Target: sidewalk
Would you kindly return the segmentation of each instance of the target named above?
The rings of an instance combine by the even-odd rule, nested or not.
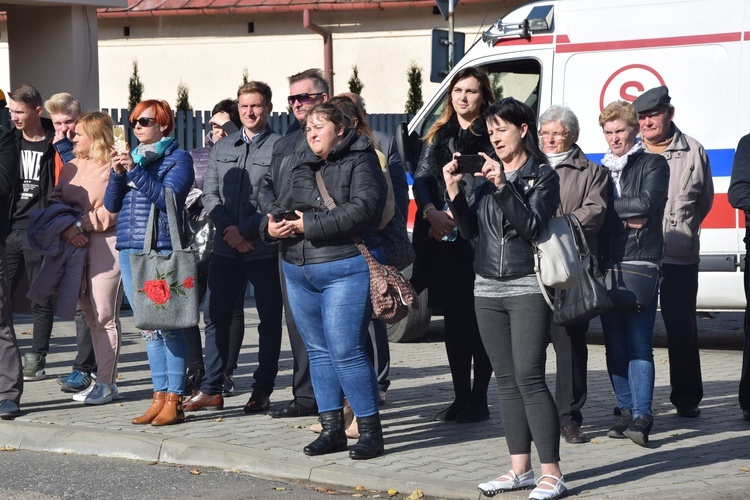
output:
[[[490,388],[491,420],[476,425],[434,422],[433,416],[453,399],[444,345],[440,340],[441,318],[435,320],[424,341],[413,344],[392,344],[391,387],[382,413],[386,442],[386,455],[369,461],[351,461],[344,452],[320,457],[306,457],[300,450],[315,437],[307,428],[316,418],[273,419],[265,415],[244,415],[242,408],[250,393],[257,350],[257,316],[253,307],[246,308],[246,337],[235,378],[237,397],[225,399],[225,411],[188,413],[185,424],[164,427],[132,426],[129,420],[147,409],[152,392],[143,343],[128,314],[124,317],[119,387],[122,400],[104,406],[85,407],[60,390],[55,378],[69,373],[75,352],[74,323],[56,321],[47,363],[48,380],[26,383],[21,407],[25,414],[14,421],[0,421],[0,445],[21,449],[88,454],[246,471],[267,476],[309,480],[352,487],[359,485],[382,491],[392,488],[407,494],[420,487],[429,497],[479,499],[476,486],[509,470],[509,460],[499,416],[497,390],[493,381]],[[589,356],[589,398],[584,410],[584,430],[593,440],[583,445],[561,444],[561,466],[572,495],[584,498],[643,498],[647,499],[744,498],[750,481],[750,423],[743,420],[737,401],[737,386],[741,365],[741,350],[702,350],[705,395],[702,415],[696,419],[678,418],[669,403],[668,364],[665,348],[655,348],[657,378],[654,399],[655,422],[650,450],[627,441],[606,438],[615,401],[606,371],[603,346],[592,343]],[[735,346],[742,333],[741,317],[720,315],[715,319],[700,320],[699,327]],[[291,400],[292,356],[285,336],[273,405]],[[23,353],[31,345],[29,316],[17,318],[16,330]],[[550,386],[554,392],[554,352],[550,347],[547,367]],[[502,500],[528,498],[528,491],[498,495]],[[538,476],[539,462],[534,450],[531,456]],[[600,327],[594,323],[592,339]]]

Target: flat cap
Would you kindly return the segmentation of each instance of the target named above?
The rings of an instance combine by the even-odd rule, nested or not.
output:
[[[633,103],[633,105],[638,113],[648,112],[664,105],[669,105],[671,101],[667,86],[659,86],[649,90],[640,95]]]

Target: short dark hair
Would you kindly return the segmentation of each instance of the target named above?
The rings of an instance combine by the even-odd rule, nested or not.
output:
[[[541,149],[539,143],[537,123],[535,115],[533,111],[528,105],[510,96],[499,101],[496,101],[489,106],[483,116],[488,123],[497,124],[499,119],[520,128],[524,122],[527,126],[527,132],[523,140],[524,150],[531,156],[536,159],[539,163],[544,164],[548,163],[548,159]]]
[[[11,91],[9,94],[10,99],[17,102],[21,102],[35,108],[38,107],[42,107],[43,103],[42,97],[38,90],[29,84],[24,84]]]
[[[256,93],[262,96],[265,104],[271,103],[272,99],[272,93],[271,89],[269,85],[263,82],[259,81],[251,81],[239,87],[237,94],[238,99],[242,95],[253,93]]]
[[[289,77],[289,84],[290,86],[302,80],[309,80],[313,82],[313,86],[317,92],[324,93],[330,95],[329,85],[321,70],[316,68],[312,68],[296,74]]]
[[[236,100],[227,98],[221,101],[214,106],[211,114],[212,116],[220,112],[226,112],[229,116],[230,120],[240,129],[242,125],[239,115],[238,108],[238,104]]]

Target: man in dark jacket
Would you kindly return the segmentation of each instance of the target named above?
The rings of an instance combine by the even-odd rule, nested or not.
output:
[[[330,94],[329,86],[319,69],[309,69],[289,77],[290,89],[288,101],[298,121],[288,130],[286,135],[274,145],[273,155],[269,171],[261,181],[259,198],[260,208],[266,214],[279,195],[287,171],[302,158],[308,147],[304,126],[308,111],[315,105],[328,101]],[[292,390],[294,399],[282,407],[269,412],[270,417],[281,418],[306,416],[318,414],[309,369],[309,360],[306,347],[300,336],[291,314],[282,275],[282,286],[286,323],[294,360]]]
[[[746,263],[750,261],[750,134],[741,138],[736,149],[728,194],[728,200],[733,207],[745,211],[746,235],[744,239],[746,247]],[[744,337],[743,360],[739,390],[739,402],[743,413],[744,419],[750,421],[750,265],[745,264],[744,273],[744,286],[747,303],[744,320]]]
[[[23,377],[20,354],[13,326],[12,313],[12,298],[6,268],[5,244],[0,243],[0,419],[10,419],[20,415],[19,403],[23,390]],[[18,172],[16,167],[17,153],[13,136],[9,130],[0,125],[0,242],[3,242],[9,226],[9,201],[14,190]]]
[[[10,103],[11,119],[15,127],[14,135],[18,154],[17,164],[18,180],[14,190],[10,209],[11,217],[10,230],[5,241],[9,281],[13,291],[20,281],[24,268],[30,284],[36,277],[42,264],[42,256],[30,248],[26,233],[29,223],[29,216],[32,211],[47,206],[48,198],[54,188],[55,150],[51,143],[55,132],[50,120],[42,117],[42,96],[33,86],[24,84],[10,92]],[[52,303],[50,299],[46,304],[32,303],[32,312],[34,317],[32,350],[24,355],[24,381],[42,380],[46,377],[45,366],[53,320]]]
[[[212,260],[209,267],[204,317],[206,324],[205,372],[199,392],[184,404],[185,412],[209,408],[223,408],[222,390],[229,351],[230,327],[237,298],[244,290],[248,279],[253,285],[260,322],[258,327],[259,339],[258,367],[255,372],[252,396],[244,408],[245,413],[260,413],[268,410],[278,368],[282,329],[282,303],[280,279],[276,264],[278,257],[278,246],[265,244],[259,237],[259,226],[266,213],[258,210],[258,184],[268,170],[274,143],[281,137],[268,126],[267,120],[272,110],[272,93],[270,87],[262,82],[253,81],[242,86],[238,92],[238,107],[243,129],[228,136],[215,144],[211,152],[203,186],[202,203],[216,228]]]

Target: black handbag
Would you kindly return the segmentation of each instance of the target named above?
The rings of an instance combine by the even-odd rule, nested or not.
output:
[[[613,304],[608,294],[603,275],[599,268],[597,260],[588,247],[580,222],[573,214],[565,214],[568,220],[579,251],[579,259],[580,277],[577,285],[559,292],[553,315],[553,321],[560,326],[570,326],[588,321],[608,311],[613,308]]]
[[[199,267],[204,265],[210,261],[212,255],[214,242],[215,231],[215,227],[211,219],[207,215],[202,219],[198,220],[192,219],[187,220],[186,225],[188,236],[188,247],[192,246],[195,250],[196,260]]]
[[[640,264],[625,262],[607,264],[605,271],[605,281],[609,295],[616,309],[643,312],[654,300],[659,281],[660,271],[659,267],[650,267]]]
[[[394,215],[385,227],[378,232],[385,256],[385,263],[396,268],[401,271],[413,263],[416,257],[414,249],[408,235],[405,220],[397,207]]]

